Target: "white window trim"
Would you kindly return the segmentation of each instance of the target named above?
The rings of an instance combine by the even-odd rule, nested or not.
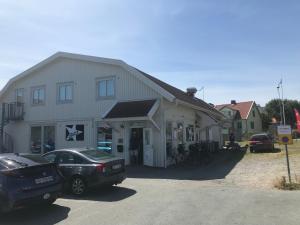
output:
[[[41,86],[37,86],[31,87],[31,97],[30,95],[31,106],[42,106],[46,104],[46,85],[39,85]],[[38,89],[44,89],[44,99],[43,103],[34,103],[34,98],[33,100],[34,95],[33,95],[35,90],[37,90]]]
[[[15,91],[15,102],[18,102],[18,97],[17,93],[18,91],[22,91],[22,96],[23,100],[22,103],[26,102],[25,101],[25,89],[23,88],[16,88]]]
[[[96,100],[114,99],[115,99],[116,95],[116,76],[106,76],[108,77],[104,77],[98,78],[96,80]],[[106,81],[108,80],[112,80],[113,82],[114,90],[114,94],[111,96],[100,96],[99,93],[99,85],[101,81]]]
[[[57,96],[56,100],[57,104],[69,104],[74,102],[74,82],[60,82],[62,83],[57,83],[56,87],[57,86],[56,96]],[[72,99],[70,100],[61,100],[60,97],[60,87],[62,86],[71,86],[72,94]]]

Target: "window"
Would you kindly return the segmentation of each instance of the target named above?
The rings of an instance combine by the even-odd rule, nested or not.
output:
[[[228,111],[228,116],[231,117],[232,116],[231,111]]]
[[[242,122],[240,120],[237,124],[237,128],[240,129],[242,129]]]
[[[63,153],[59,155],[58,159],[58,163],[61,164],[75,164],[75,158],[73,154],[69,153]]]
[[[146,128],[144,133],[145,135],[144,141],[146,142],[143,144],[147,145],[150,145],[151,144],[150,135],[150,131],[147,129]]]
[[[252,130],[253,129],[255,128],[254,122],[252,120],[250,124]]]
[[[45,104],[45,87],[34,87],[36,88],[32,88],[32,104],[35,105],[41,105]]]
[[[172,122],[166,122],[166,138],[167,142],[172,142]]]
[[[24,101],[24,89],[22,88],[18,88],[20,89],[16,89],[15,92],[15,101],[18,102],[23,103]]]
[[[115,79],[113,78],[109,78],[111,79],[107,79],[99,80],[97,83],[97,97],[100,98],[114,97],[115,95]]]
[[[97,149],[106,152],[111,153],[112,151],[112,128],[108,127],[98,127],[97,130]]]
[[[183,123],[177,123],[177,127],[176,130],[175,135],[177,138],[178,144],[183,144],[184,138],[184,132]]]
[[[55,153],[51,153],[43,157],[46,159],[46,160],[52,163],[54,163],[56,158],[56,154]]]
[[[35,127],[31,127],[31,152],[34,153],[40,154],[42,150],[42,139],[41,141],[42,128],[41,126],[37,126]]]
[[[58,84],[58,103],[71,103],[73,100],[73,91],[74,85],[71,81],[70,83],[64,83]]]
[[[31,129],[31,144],[30,149],[31,147],[31,152],[34,153],[40,154],[48,152],[55,150],[55,127],[53,126],[32,126]]]
[[[188,125],[190,126],[186,127],[186,141],[189,142],[193,142],[194,140],[194,129],[193,125]]]
[[[252,111],[253,117],[255,117],[255,115],[256,117],[255,110]]]

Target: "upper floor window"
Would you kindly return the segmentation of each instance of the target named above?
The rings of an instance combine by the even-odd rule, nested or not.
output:
[[[97,97],[100,98],[107,98],[114,97],[115,95],[115,80],[112,76],[111,78],[102,79],[97,81]]]
[[[74,86],[72,82],[68,82],[70,83],[62,83],[58,84],[58,94],[57,92],[58,98],[57,96],[58,103],[71,103],[73,100],[73,86]]]
[[[15,101],[18,102],[23,103],[24,101],[24,89],[23,88],[19,88],[15,90]]]
[[[251,121],[250,125],[252,130],[253,129],[255,128],[255,125],[253,121]]]
[[[36,87],[32,88],[32,104],[35,105],[41,105],[45,104],[45,86],[38,86],[40,87]]]
[[[256,115],[255,110],[252,111],[253,117],[257,116]]]
[[[232,115],[231,111],[228,111],[228,116],[231,117]]]

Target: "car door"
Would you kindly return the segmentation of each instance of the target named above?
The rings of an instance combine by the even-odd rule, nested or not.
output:
[[[85,159],[79,155],[75,153],[69,152],[62,152],[64,153],[60,153],[57,158],[57,162],[61,172],[66,179],[68,179],[75,175],[80,175],[87,176],[90,172],[90,163]]]
[[[74,174],[74,170],[76,170],[76,166],[77,166],[75,161],[75,157],[73,153],[69,152],[63,152],[59,154],[57,158],[57,163],[61,172],[66,179],[70,178]]]

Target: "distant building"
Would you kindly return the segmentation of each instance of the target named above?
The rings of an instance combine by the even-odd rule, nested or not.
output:
[[[255,101],[239,102],[232,100],[230,104],[215,105],[215,108],[221,112],[227,119],[227,124],[231,125],[223,130],[223,133],[225,140],[228,140],[229,133],[233,132],[237,140],[247,139],[253,134],[262,132],[262,122],[261,113]]]

